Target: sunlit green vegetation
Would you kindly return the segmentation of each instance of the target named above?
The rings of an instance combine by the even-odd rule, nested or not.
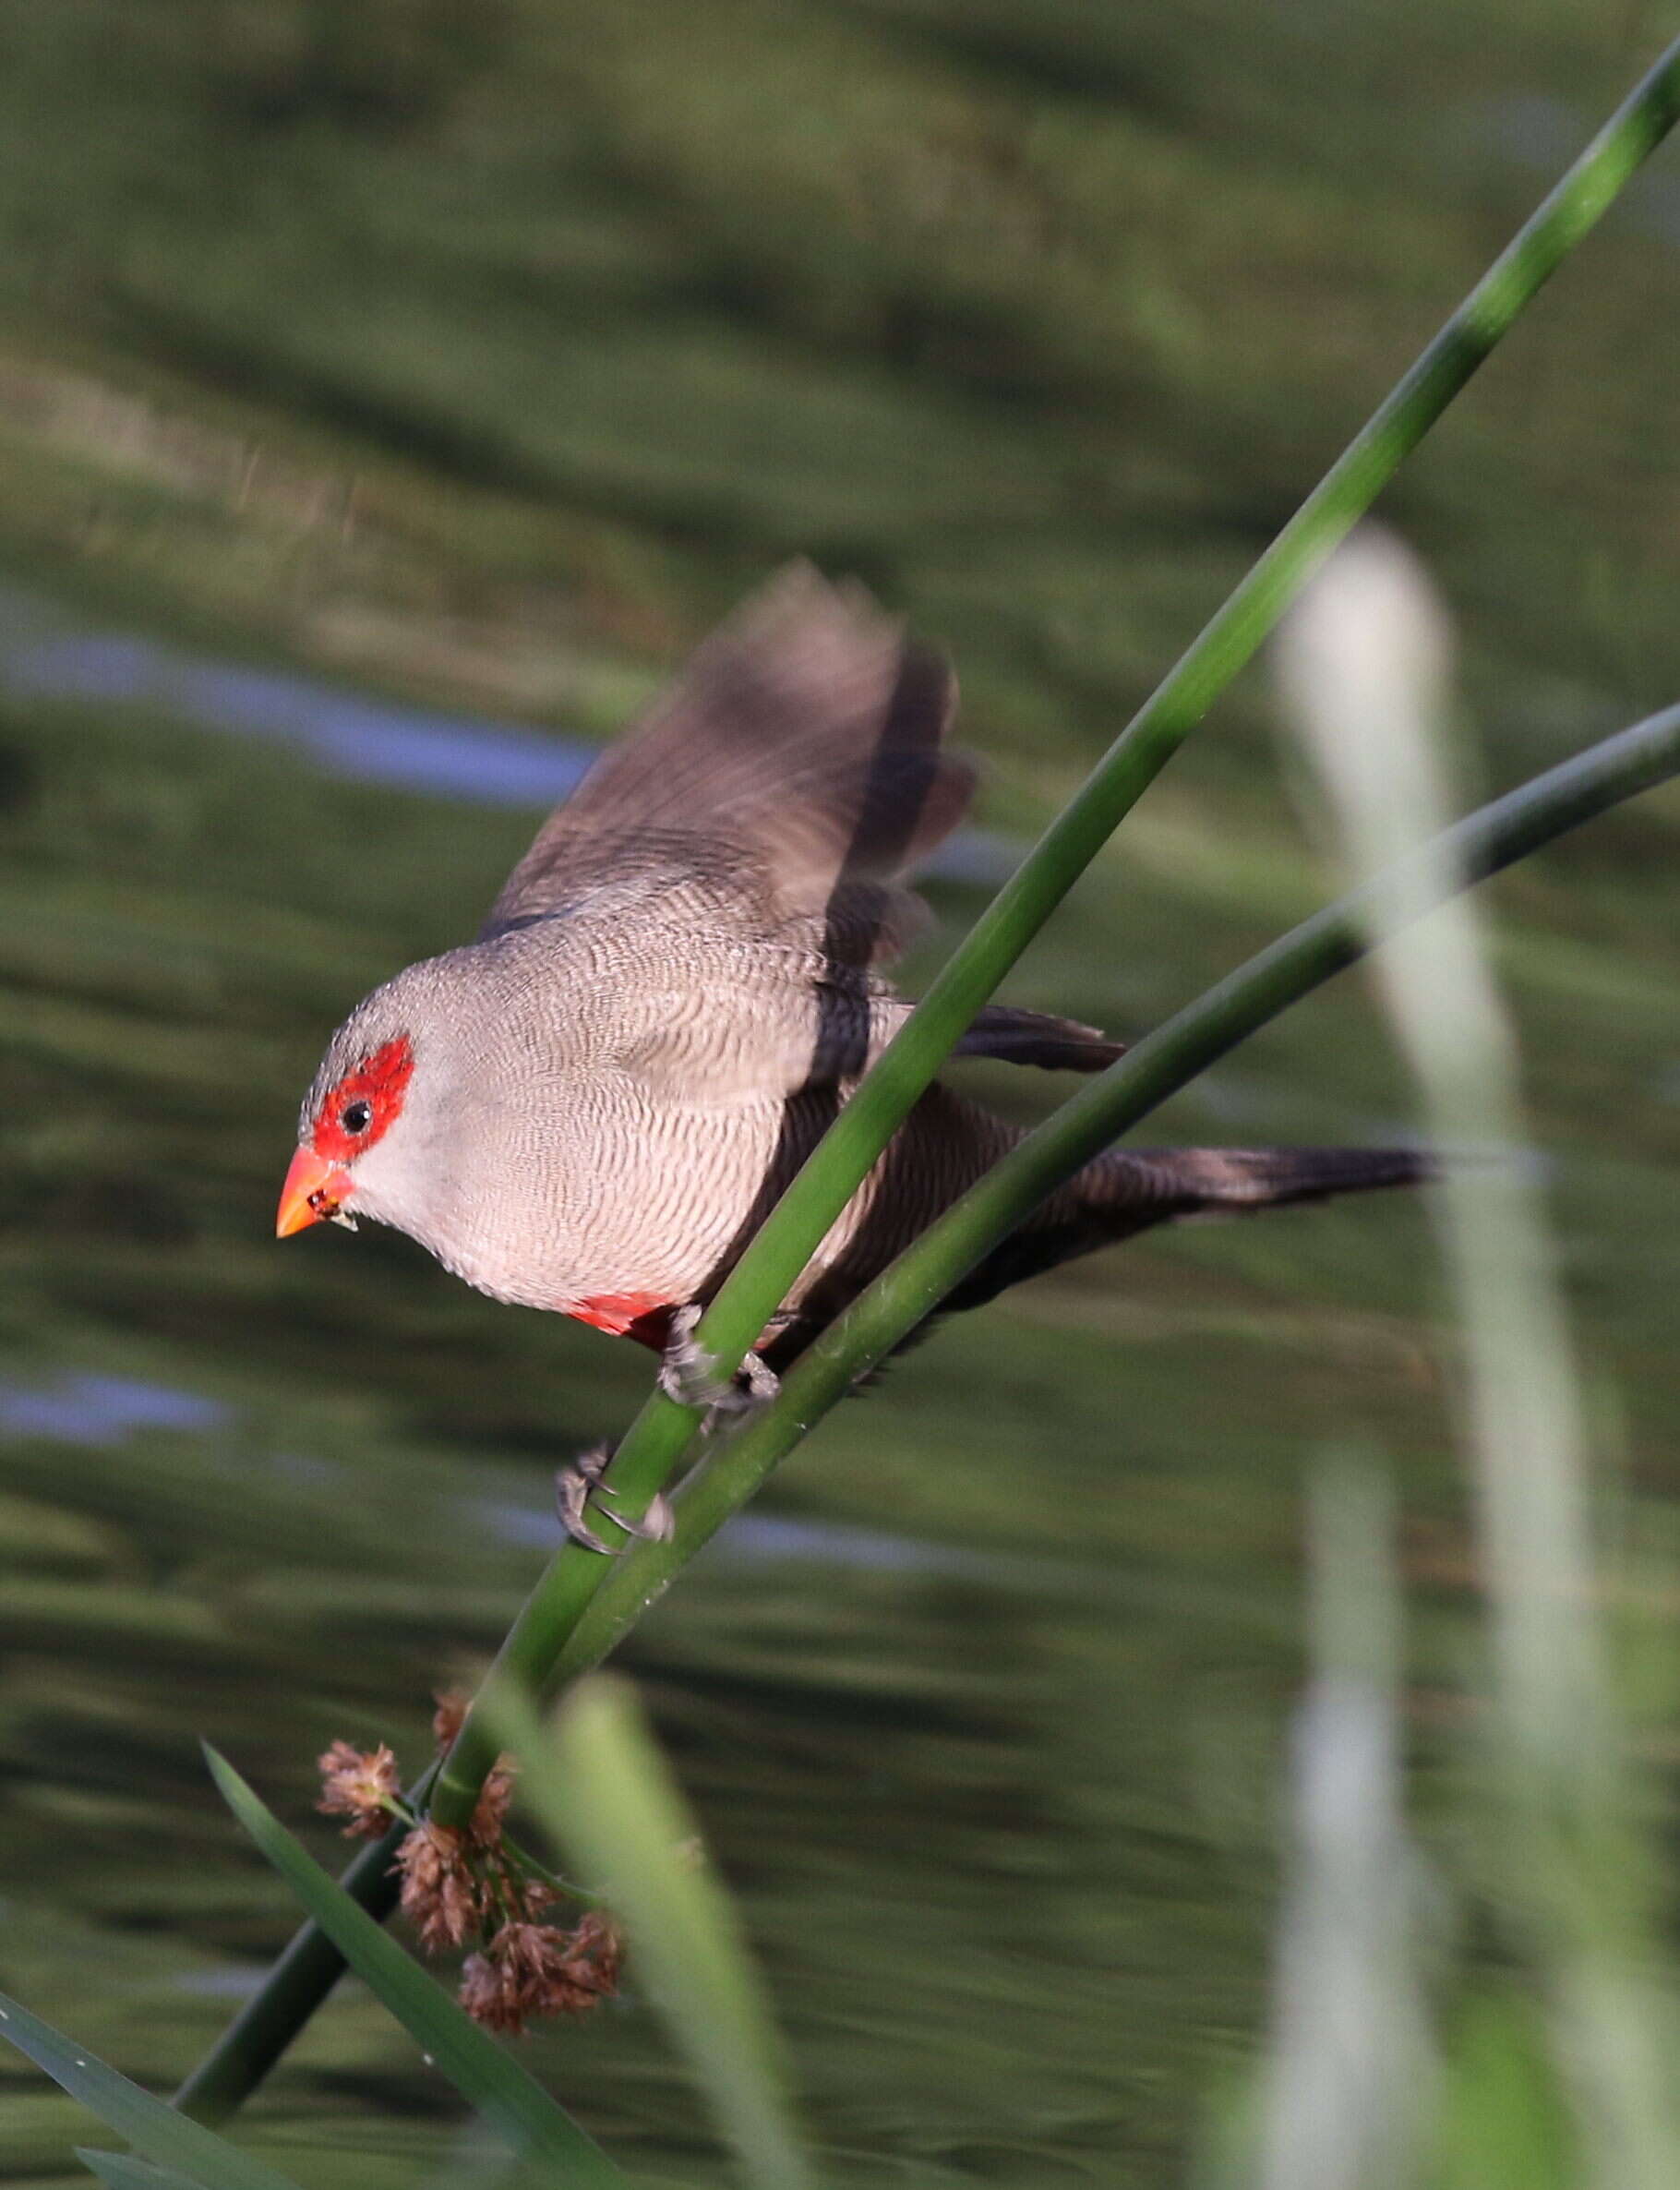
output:
[[[0,553],[90,627],[128,624],[444,704],[604,735],[711,614],[786,551],[858,571],[957,650],[991,824],[1019,834],[1046,817],[1657,41],[1610,8],[1182,9],[1145,22],[1076,6],[722,6],[90,5],[10,11],[0,78]],[[1446,1882],[1446,1953],[1474,1962],[1506,1888],[1465,1834],[1475,1572],[1440,1388],[1438,1281],[1417,1213],[1385,1205],[1154,1240],[1052,1277],[946,1332],[828,1427],[774,1489],[777,1515],[875,1533],[743,1546],[689,1576],[630,1652],[767,1966],[819,2144],[845,2168],[1017,2182],[1172,2183],[1261,2019],[1275,1902],[1278,1744],[1302,1668],[1301,1483],[1326,1440],[1376,1441],[1394,1463],[1411,1611],[1405,1703],[1417,1829]],[[467,931],[523,838],[522,819],[373,788],[133,709],[71,707],[0,698],[0,1233],[8,1986],[142,2080],[166,2089],[226,2019],[228,1976],[273,1952],[291,1904],[238,1847],[190,1739],[210,1735],[294,1823],[328,1737],[419,1736],[431,1684],[491,1648],[538,1562],[553,1462],[630,1418],[645,1358],[465,1294],[398,1241],[269,1238],[295,1099],[342,1005],[389,968]],[[1578,259],[1409,471],[1389,509],[1428,554],[1463,629],[1465,785],[1506,784],[1676,692],[1672,158]],[[1489,893],[1588,1378],[1600,1492],[1626,1551],[1612,1603],[1662,1613],[1676,1511],[1680,811],[1665,793]],[[1265,686],[1250,678],[1153,793],[1011,990],[1134,1033],[1320,899],[1326,885],[1278,785]],[[307,2182],[410,2180],[454,2106],[362,1994],[329,2010],[249,2119]],[[1357,986],[1299,1012],[1172,1108],[1162,1137],[1376,1137],[1410,1111],[1407,1085]],[[717,2178],[702,2115],[641,2016],[603,2015],[533,2047],[533,2061],[618,2159],[687,2183]],[[1512,2090],[1508,2150],[1556,2156],[1521,1993],[1490,1983],[1460,2035]],[[19,2076],[0,2097],[0,2167],[43,2181],[86,2121]],[[1673,1701],[1660,1650],[1629,1645],[1638,1740],[1662,1765]]]

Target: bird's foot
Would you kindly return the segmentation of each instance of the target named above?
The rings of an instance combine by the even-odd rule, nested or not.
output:
[[[755,1353],[747,1353],[733,1378],[718,1378],[715,1359],[698,1344],[693,1334],[703,1312],[700,1305],[692,1303],[674,1314],[657,1381],[662,1393],[680,1405],[704,1408],[714,1414],[738,1414],[774,1398],[780,1389],[780,1378]]]
[[[662,1493],[656,1493],[641,1519],[633,1520],[612,1510],[613,1491],[600,1481],[614,1449],[602,1444],[581,1455],[576,1462],[556,1473],[556,1510],[566,1535],[585,1548],[605,1556],[617,1556],[637,1540],[666,1541],[674,1534],[674,1520],[670,1505]],[[592,1498],[598,1515],[623,1532],[622,1541],[610,1546],[591,1528],[585,1516]]]

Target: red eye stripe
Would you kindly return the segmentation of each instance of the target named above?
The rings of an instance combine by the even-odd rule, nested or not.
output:
[[[368,1055],[327,1094],[317,1115],[311,1144],[316,1153],[330,1161],[346,1162],[380,1137],[402,1111],[403,1097],[414,1068],[412,1048],[407,1037],[397,1037]],[[359,1101],[371,1106],[370,1123],[359,1134],[347,1131],[340,1121],[347,1106]]]

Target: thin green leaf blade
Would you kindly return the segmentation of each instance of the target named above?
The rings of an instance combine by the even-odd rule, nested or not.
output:
[[[217,2190],[209,2178],[189,2177],[170,2169],[160,2168],[130,2155],[77,2147],[75,2155],[105,2186],[105,2190]]]
[[[0,2035],[24,2053],[55,2083],[151,2161],[186,2172],[196,2190],[297,2190],[289,2179],[133,2083],[6,1994],[0,1992]]]
[[[505,1730],[521,1757],[523,1792],[583,1875],[603,1881],[611,1905],[627,1921],[630,1955],[750,2182],[760,2190],[808,2190],[813,2180],[796,2122],[783,2052],[758,1975],[727,1896],[711,1871],[684,1863],[678,1850],[697,1838],[696,1826],[627,1686],[608,1677],[586,1680],[567,1699],[548,1736],[526,1703],[514,1700],[506,1711]]]
[[[591,2190],[628,2190],[627,2180],[594,2143],[537,2083],[479,2028],[458,2005],[301,1847],[232,1766],[207,1746],[207,1760],[219,1788],[238,1820],[353,1968],[468,2102],[523,2156],[553,2163],[553,2182]]]

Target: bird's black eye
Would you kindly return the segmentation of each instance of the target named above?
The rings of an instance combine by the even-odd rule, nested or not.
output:
[[[355,1135],[365,1132],[372,1121],[373,1113],[371,1102],[359,1099],[347,1104],[340,1114],[340,1125],[346,1133]]]

